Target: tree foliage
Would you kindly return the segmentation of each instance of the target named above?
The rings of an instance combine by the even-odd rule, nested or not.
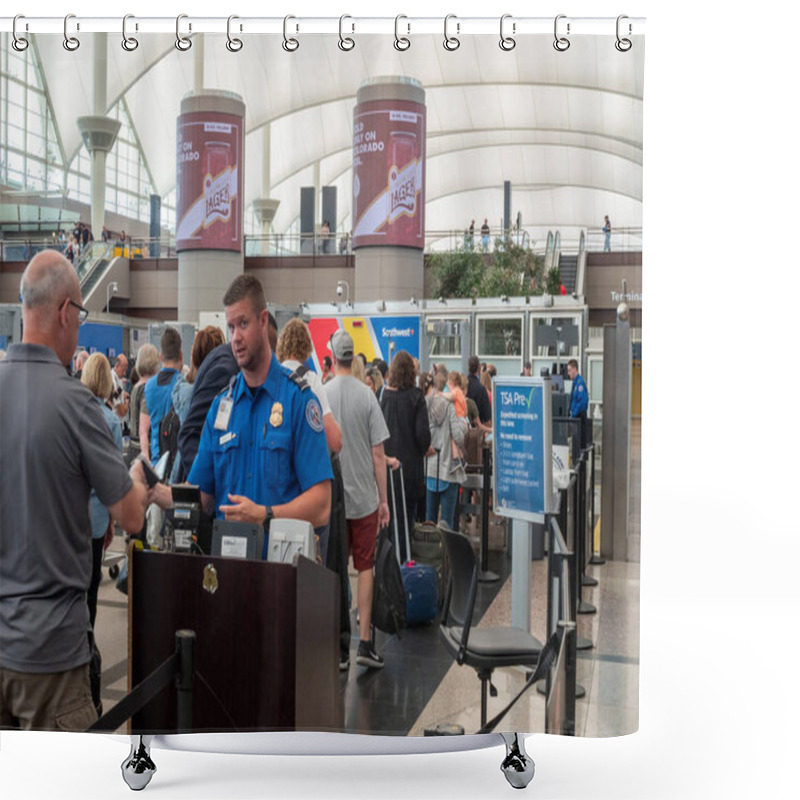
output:
[[[432,274],[431,297],[462,298],[537,295],[546,293],[558,294],[559,279],[554,292],[550,289],[550,274],[546,278],[544,272],[544,260],[530,249],[521,247],[509,239],[496,238],[492,263],[487,264],[483,253],[471,247],[461,247],[452,252],[436,252],[429,256],[429,267]]]

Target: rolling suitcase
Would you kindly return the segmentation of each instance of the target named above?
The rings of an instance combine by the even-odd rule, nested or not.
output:
[[[438,576],[435,568],[430,565],[410,560],[400,566],[406,600],[406,625],[428,624],[436,617],[439,605]],[[396,549],[399,558],[400,524],[393,472],[390,468],[388,478],[390,485]],[[402,510],[405,535],[406,552],[411,553],[403,483],[402,466],[399,472],[403,503]]]

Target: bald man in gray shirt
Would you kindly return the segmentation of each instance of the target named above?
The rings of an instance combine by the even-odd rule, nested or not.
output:
[[[96,401],[86,387],[69,376],[67,369],[77,344],[78,328],[87,317],[76,272],[64,257],[50,249],[34,256],[23,274],[21,289],[24,334],[22,343],[11,345],[0,367],[0,617],[0,727],[48,730],[85,730],[97,717],[89,684],[89,614],[86,599],[92,565],[89,498],[92,487],[122,528],[136,532],[142,527],[146,505],[150,497],[139,461],[128,472]]]

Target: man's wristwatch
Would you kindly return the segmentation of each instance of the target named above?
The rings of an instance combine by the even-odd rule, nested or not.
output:
[[[269,533],[270,523],[274,517],[274,513],[272,507],[268,505],[265,506],[266,512],[265,517],[262,524],[265,533]]]

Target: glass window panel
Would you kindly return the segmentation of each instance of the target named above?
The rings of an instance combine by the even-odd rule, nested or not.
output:
[[[25,97],[26,91],[24,86],[16,81],[8,81],[8,102],[21,107],[25,105]]]
[[[576,319],[572,317],[562,318],[538,317],[533,323],[533,353],[538,356],[556,356],[556,342],[558,342],[558,355],[562,358],[577,358],[579,354],[579,330]],[[549,330],[541,330],[541,335],[537,337],[537,331],[545,327]],[[567,344],[567,340],[575,341],[575,344]],[[556,328],[561,328],[560,332],[553,331]]]
[[[8,123],[21,127],[24,125],[25,119],[24,109],[22,105],[10,102],[9,102],[7,107],[8,119]],[[9,84],[10,86],[14,84]]]
[[[46,134],[45,118],[35,110],[33,110],[29,107],[27,115],[27,126],[29,131],[41,136]]]
[[[46,157],[46,151],[45,140],[41,136],[35,135],[29,132],[27,140],[27,153],[31,156],[37,157],[43,159]]]
[[[22,151],[25,149],[25,142],[24,131],[20,128],[13,125],[9,124],[7,130],[7,144],[10,149],[16,149]]]
[[[485,318],[478,320],[478,354],[488,356],[521,356],[522,319],[518,318]]]
[[[10,76],[25,80],[26,70],[26,55],[18,53],[10,47],[4,47],[4,51],[7,53],[8,61],[8,72]]]

